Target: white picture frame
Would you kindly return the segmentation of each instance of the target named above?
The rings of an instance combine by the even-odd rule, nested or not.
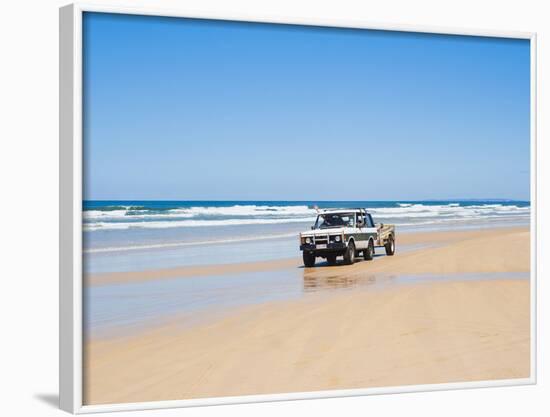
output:
[[[207,14],[188,13],[184,10],[167,10],[151,8],[108,7],[82,3],[76,3],[61,8],[59,17],[60,27],[59,43],[60,47],[60,193],[60,275],[59,279],[60,313],[60,368],[59,372],[60,406],[63,410],[73,413],[85,413],[152,409],[242,403],[397,393],[535,384],[536,380],[536,258],[537,236],[536,160],[536,34],[527,32],[508,32],[409,25],[375,24],[368,21],[296,19],[291,16]],[[529,378],[521,379],[481,381],[472,382],[341,390],[199,399],[101,405],[82,405],[82,342],[83,338],[82,317],[82,121],[82,20],[84,12],[95,12],[224,20],[383,30],[473,36],[500,37],[526,39],[530,41],[531,61],[531,184],[531,274],[530,278],[531,304],[531,372]]]

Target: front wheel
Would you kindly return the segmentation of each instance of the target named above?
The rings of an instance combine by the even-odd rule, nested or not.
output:
[[[374,248],[373,241],[371,240],[369,240],[368,247],[363,252],[364,259],[368,261],[372,260],[374,255]]]
[[[312,254],[311,253],[303,252],[303,262],[305,267],[312,267],[315,265],[315,261],[316,257]]]
[[[353,241],[350,241],[344,254],[344,259],[345,263],[350,265],[354,263],[355,261],[355,246]]]
[[[385,249],[387,257],[388,256],[393,256],[395,252],[395,242],[393,236],[390,236],[385,245]]]

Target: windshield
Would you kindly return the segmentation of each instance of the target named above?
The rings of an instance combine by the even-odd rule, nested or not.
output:
[[[341,227],[355,227],[355,213],[326,213],[318,216],[314,228],[317,229],[323,229]]]

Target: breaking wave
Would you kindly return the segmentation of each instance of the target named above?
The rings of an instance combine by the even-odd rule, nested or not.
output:
[[[140,205],[122,205],[118,204],[92,207],[85,210],[83,214],[83,231],[141,229],[155,229],[213,227],[248,225],[260,225],[292,223],[313,223],[317,213],[313,205],[300,204],[290,205],[252,204],[176,206],[163,207]],[[530,215],[530,205],[515,203],[466,203],[452,202],[443,204],[429,203],[411,203],[389,202],[384,205],[380,203],[371,208],[367,202],[363,204],[373,216],[376,222],[390,222],[398,225],[425,224],[435,224],[447,221],[453,221],[483,219],[528,219]]]

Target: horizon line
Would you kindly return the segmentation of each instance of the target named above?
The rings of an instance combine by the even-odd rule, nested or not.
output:
[[[434,202],[441,201],[461,201],[465,202],[472,201],[502,201],[515,202],[531,202],[531,199],[499,198],[441,198],[419,199],[347,199],[343,200],[337,199],[325,199],[321,200],[307,199],[303,200],[291,199],[147,199],[140,198],[132,199],[128,198],[122,199],[108,199],[102,198],[100,199],[82,199],[83,202],[98,201],[146,201],[153,202],[157,201],[176,202],[360,202],[384,202],[407,201],[411,202],[430,201]]]

